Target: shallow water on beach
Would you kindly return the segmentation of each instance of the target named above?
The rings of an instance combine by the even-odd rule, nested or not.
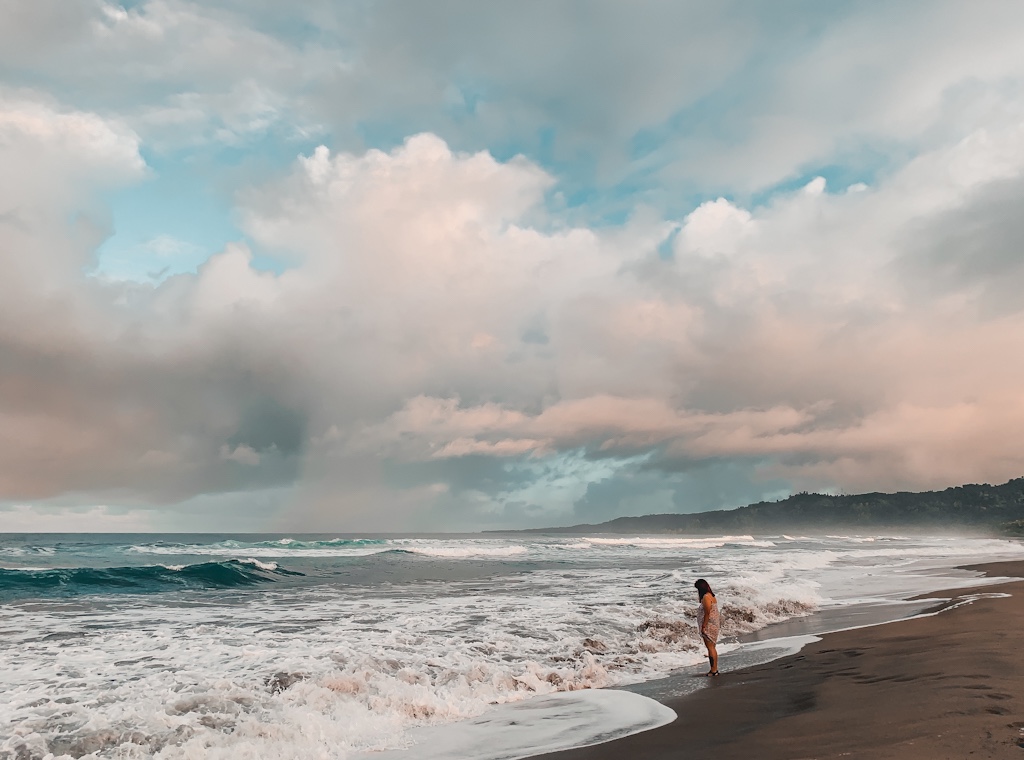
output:
[[[722,654],[738,659],[770,655],[772,641],[795,631],[794,620],[837,620],[874,607],[886,619],[905,615],[907,596],[976,582],[954,565],[1024,557],[1024,546],[1015,541],[975,538],[880,536],[577,537],[512,534],[480,536],[278,536],[64,535],[0,536],[0,664],[6,683],[0,707],[0,759],[97,754],[101,757],[343,758],[377,750],[402,750],[417,741],[451,742],[453,757],[518,757],[556,747],[543,736],[562,734],[578,744],[650,727],[665,717],[635,694],[604,700],[631,700],[629,710],[576,694],[585,689],[645,684],[704,662],[695,629],[694,578],[707,577],[717,592],[724,616]],[[565,695],[520,712],[505,740],[474,750],[474,726],[485,726],[492,739],[504,708],[549,695]]]

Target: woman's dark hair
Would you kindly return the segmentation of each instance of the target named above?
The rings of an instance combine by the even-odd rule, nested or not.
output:
[[[715,595],[706,579],[699,579],[693,584],[699,593],[699,599],[702,599],[706,593],[710,593],[714,598]]]

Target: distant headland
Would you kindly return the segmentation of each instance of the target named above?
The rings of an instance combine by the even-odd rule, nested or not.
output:
[[[942,529],[1024,536],[1024,476],[1001,485],[973,484],[951,487],[941,491],[833,495],[802,492],[776,502],[761,502],[733,509],[684,514],[662,514],[619,518],[601,523],[517,531],[539,533],[674,533],[697,534],[720,533],[759,533],[801,530],[810,531],[838,528],[850,530],[905,529]]]

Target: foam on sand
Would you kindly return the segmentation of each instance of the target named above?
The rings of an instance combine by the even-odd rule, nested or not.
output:
[[[418,760],[513,760],[575,747],[588,746],[617,739],[671,723],[677,716],[673,710],[650,698],[620,690],[603,689],[559,693],[498,707],[477,718],[453,724],[423,728],[408,732],[411,745],[408,749],[358,755],[363,760],[407,760],[414,757]]]

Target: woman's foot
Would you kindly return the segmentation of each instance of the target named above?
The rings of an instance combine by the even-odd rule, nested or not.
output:
[[[719,675],[719,671],[715,670],[716,671],[710,671],[705,675],[708,677],[717,676]]]

